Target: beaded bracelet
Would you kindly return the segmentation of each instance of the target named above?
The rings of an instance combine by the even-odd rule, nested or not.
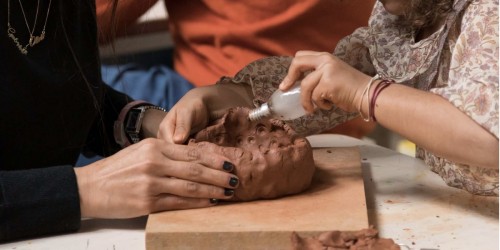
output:
[[[374,91],[370,102],[369,103],[369,113],[371,120],[373,120],[375,122],[377,121],[375,116],[375,112],[374,109],[376,104],[376,100],[379,94],[386,88],[391,84],[394,83],[394,80],[383,79],[380,83],[376,86]]]
[[[358,111],[361,118],[366,122],[370,122],[371,120],[371,114],[369,109],[367,117],[364,117],[363,112],[362,114],[361,109],[363,101],[365,94],[367,94],[368,101],[368,105],[370,105],[370,97],[369,95],[371,86],[375,80],[381,79],[380,78],[380,77],[377,73],[375,76],[371,78],[369,82],[363,91],[358,106]]]

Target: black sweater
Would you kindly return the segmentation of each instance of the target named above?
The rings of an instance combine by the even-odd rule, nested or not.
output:
[[[22,55],[14,42],[7,34],[7,2],[10,1],[10,24],[16,31],[15,35],[23,46],[28,43],[29,35],[18,0],[2,0],[0,4],[0,130],[1,134],[0,139],[0,242],[21,238],[73,231],[78,229],[80,224],[80,210],[78,190],[73,167],[80,152],[84,150],[103,155],[111,154],[119,148],[113,139],[113,123],[117,118],[121,109],[130,99],[126,96],[109,88],[101,82],[94,0],[53,0],[46,27],[46,38],[34,47],[28,47],[28,55]],[[50,0],[41,0],[38,19],[34,35],[39,35],[42,29]],[[28,22],[31,28],[35,16],[37,1],[33,0],[22,1]]]

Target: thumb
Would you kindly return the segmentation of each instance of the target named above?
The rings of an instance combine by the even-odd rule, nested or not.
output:
[[[161,124],[158,133],[158,138],[163,139],[169,143],[182,144],[187,139],[189,130],[186,127],[186,122],[183,121],[182,115],[179,116],[177,113],[177,110],[171,110],[167,115],[162,122],[163,126]]]
[[[181,118],[179,118],[183,116],[179,116],[179,117],[176,121],[175,127],[174,128],[174,132],[172,140],[173,140],[173,143],[180,144],[184,143],[187,139],[189,135],[191,121],[186,121]]]

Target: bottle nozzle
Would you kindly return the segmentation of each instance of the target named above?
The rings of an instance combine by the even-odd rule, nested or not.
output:
[[[250,121],[257,121],[270,115],[271,113],[269,107],[267,103],[265,103],[258,108],[254,109],[249,112],[249,117]]]

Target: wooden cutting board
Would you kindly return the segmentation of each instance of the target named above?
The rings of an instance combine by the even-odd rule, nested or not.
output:
[[[216,206],[207,208],[163,212],[150,215],[146,227],[146,249],[218,249],[290,249],[291,245],[290,235],[293,231],[297,232],[302,236],[316,235],[321,232],[336,230],[357,230],[368,227],[368,221],[359,150],[356,146],[351,148],[320,148],[314,149],[314,157],[317,168],[311,187],[304,193],[273,200],[220,204]]]

